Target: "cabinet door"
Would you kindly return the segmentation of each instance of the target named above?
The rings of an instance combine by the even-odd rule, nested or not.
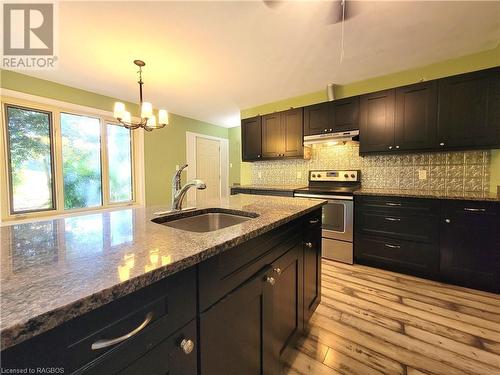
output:
[[[333,118],[331,102],[322,103],[309,106],[304,108],[304,136],[313,135],[324,133],[329,131],[333,131]]]
[[[288,157],[298,157],[303,155],[303,112],[302,107],[298,109],[293,109],[286,111],[282,113],[282,117],[284,134],[284,145],[283,156]]]
[[[281,120],[281,113],[275,113],[262,116],[262,157],[267,158],[273,158],[280,157],[283,152],[284,147],[283,140],[283,123]]]
[[[303,314],[304,322],[307,322],[310,318],[321,300],[321,213],[318,215],[307,218],[304,225],[306,229],[304,236],[304,293]]]
[[[257,116],[252,118],[242,120],[241,125],[242,158],[243,161],[250,161],[257,160],[261,158],[262,151],[261,147],[262,129],[261,116]]]
[[[332,107],[334,123],[333,130],[335,132],[340,132],[359,129],[359,96],[335,100],[331,103]]]
[[[441,272],[449,281],[470,287],[484,289],[496,292],[500,290],[500,204],[469,202],[445,202],[441,222],[440,242],[441,252]]]
[[[297,332],[301,331],[303,326],[302,311],[303,289],[302,290],[303,280],[302,249],[302,243],[298,243],[293,248],[283,255],[273,263],[273,268],[275,283],[273,287],[273,311],[274,353],[278,357]]]
[[[394,123],[395,101],[395,89],[382,91],[361,96],[360,103],[360,153],[381,152],[387,152],[393,150],[394,146]]]
[[[439,80],[439,111],[437,140],[440,147],[447,148],[479,147],[497,144],[497,132],[495,121],[492,121],[488,114],[489,105],[498,107],[498,96],[497,103],[491,102],[494,96],[492,92],[494,83],[494,70],[485,70],[446,78]]]
[[[118,373],[121,375],[133,375],[137,374],[160,375],[189,375],[197,373],[196,322],[195,320],[190,323],[157,346],[152,349],[139,359],[123,370]]]
[[[402,87],[396,89],[395,137],[395,149],[406,150],[421,150],[436,147],[437,107],[437,81],[429,81]]]
[[[265,369],[273,368],[274,359],[272,343],[272,296],[273,288],[271,284],[267,282],[267,272],[271,278],[272,269],[268,269],[243,284],[201,315],[200,320],[200,366],[202,375],[237,374],[272,374]]]

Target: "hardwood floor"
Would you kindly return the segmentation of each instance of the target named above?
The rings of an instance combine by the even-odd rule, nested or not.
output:
[[[283,352],[283,374],[405,374],[410,375],[433,374],[500,374],[500,295],[449,285],[359,265],[354,266],[323,260],[322,281],[322,299],[307,328],[307,332]]]

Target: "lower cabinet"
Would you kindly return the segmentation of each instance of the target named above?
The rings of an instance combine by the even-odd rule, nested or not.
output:
[[[209,375],[228,374],[272,374],[273,372],[263,370],[273,368],[272,327],[273,312],[272,291],[272,285],[271,280],[273,272],[270,266],[237,288],[201,315],[200,320],[200,362],[201,373]]]
[[[189,375],[196,374],[197,370],[197,356],[196,333],[196,320],[193,321],[177,332],[149,351],[143,356],[118,373],[121,375],[134,375],[138,374],[159,375]]]
[[[304,236],[304,263],[303,267],[304,271],[304,290],[303,315],[304,321],[308,321],[311,316],[321,301],[321,238],[321,213],[317,213],[305,219],[304,224],[305,231]]]
[[[470,287],[496,292],[500,292],[500,204],[481,202],[461,202],[450,201],[443,202],[440,228],[441,232],[440,244],[441,252],[441,260],[440,269],[443,277],[450,282]]]
[[[372,266],[434,279],[463,286],[500,293],[500,203],[472,201],[387,197],[355,197],[355,234],[354,245],[356,262]]]

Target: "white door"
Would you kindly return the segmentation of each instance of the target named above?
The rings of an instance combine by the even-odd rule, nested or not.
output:
[[[196,205],[202,205],[211,200],[219,199],[221,195],[221,172],[220,141],[216,140],[199,137],[196,137],[196,177],[204,181],[207,187],[203,190],[196,190]]]

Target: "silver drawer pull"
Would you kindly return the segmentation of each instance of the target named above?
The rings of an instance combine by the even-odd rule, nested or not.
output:
[[[99,340],[95,342],[91,345],[91,350],[97,350],[111,346],[115,345],[128,339],[139,333],[142,330],[150,323],[153,317],[153,313],[149,312],[146,316],[145,320],[136,328],[130,332],[122,336],[112,339],[105,339]]]
[[[317,224],[319,221],[319,219],[312,219],[308,222],[311,224]]]
[[[385,216],[385,220],[389,221],[398,222],[402,220],[400,218],[386,217]]]
[[[401,246],[399,245],[385,244],[385,247],[396,249],[400,249]]]
[[[282,272],[281,268],[277,267],[278,268],[274,268],[273,270],[276,274],[281,275]]]
[[[310,242],[306,242],[305,245],[306,247],[311,248],[313,247],[313,244]]]
[[[276,281],[273,277],[269,277],[269,275],[266,279],[266,282],[270,284],[272,286],[274,286],[276,282]]]
[[[473,212],[486,212],[486,209],[484,208],[466,208],[468,207],[464,208],[464,211]]]
[[[401,206],[401,203],[386,202],[385,204],[388,206]]]

